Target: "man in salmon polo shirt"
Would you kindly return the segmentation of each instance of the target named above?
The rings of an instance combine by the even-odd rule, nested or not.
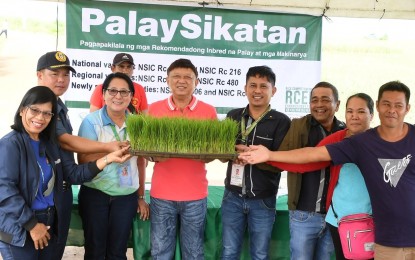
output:
[[[153,259],[173,259],[176,243],[177,225],[180,221],[180,245],[183,259],[204,259],[204,232],[207,208],[208,182],[206,178],[205,162],[198,160],[175,158],[166,159],[156,158],[149,158],[155,162],[152,178],[150,196],[151,244],[151,252]],[[196,68],[189,59],[178,59],[167,68],[167,83],[171,91],[172,95],[166,99],[154,103],[149,106],[149,115],[156,117],[175,117],[179,116],[191,118],[199,118],[217,120],[216,108],[197,99],[193,94],[198,82],[198,73]]]

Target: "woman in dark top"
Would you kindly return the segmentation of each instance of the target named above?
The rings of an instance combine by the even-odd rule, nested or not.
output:
[[[127,153],[127,148],[111,153],[95,161],[78,166],[71,162],[61,160],[60,152],[55,133],[57,99],[55,95],[48,87],[38,86],[30,89],[23,98],[16,112],[11,132],[4,136],[0,141],[0,253],[4,259],[51,259],[56,241],[63,229],[58,220],[66,214],[71,214],[71,209],[61,207],[63,181],[70,181],[75,184],[90,180],[108,164],[114,162],[123,162],[131,157]]]

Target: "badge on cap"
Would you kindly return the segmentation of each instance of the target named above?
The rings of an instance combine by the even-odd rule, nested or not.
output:
[[[59,51],[57,51],[55,55],[55,57],[58,61],[62,62],[66,62],[66,55],[63,53]]]

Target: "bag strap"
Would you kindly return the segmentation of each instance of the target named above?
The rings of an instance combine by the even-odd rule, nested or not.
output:
[[[333,212],[336,219],[338,219],[338,216],[334,209],[334,207],[332,202],[331,200],[330,204]]]

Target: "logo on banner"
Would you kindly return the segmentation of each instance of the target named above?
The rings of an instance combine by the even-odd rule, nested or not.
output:
[[[310,88],[304,87],[288,87],[286,88],[285,97],[285,112],[300,114],[304,114],[309,113]]]

